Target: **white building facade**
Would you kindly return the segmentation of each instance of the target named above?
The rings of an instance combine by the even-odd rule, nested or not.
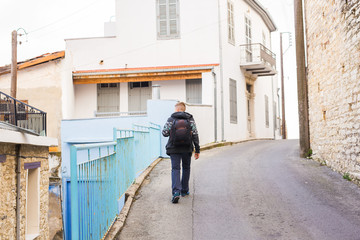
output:
[[[271,32],[275,31],[276,27],[267,11],[255,0],[199,0],[195,1],[177,0],[116,0],[116,22],[105,23],[105,38],[66,39],[66,54],[65,65],[72,70],[72,76],[63,83],[63,90],[68,96],[63,104],[63,118],[88,118],[118,115],[146,114],[146,100],[154,98],[183,101],[188,104],[188,111],[193,113],[198,125],[209,126],[213,140],[208,139],[206,143],[216,141],[237,141],[251,138],[271,139],[280,137],[275,57],[271,50]],[[202,127],[203,131],[207,131],[207,127]]]

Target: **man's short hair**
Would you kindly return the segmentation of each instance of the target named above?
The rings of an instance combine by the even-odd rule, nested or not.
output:
[[[175,108],[180,109],[178,110],[185,111],[186,110],[186,106],[184,102],[179,102],[175,104]]]

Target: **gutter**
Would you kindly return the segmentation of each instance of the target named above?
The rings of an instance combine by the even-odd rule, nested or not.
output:
[[[218,0],[218,25],[219,35],[219,52],[220,70],[220,86],[221,92],[220,90],[221,98],[221,141],[223,142],[225,141],[224,136],[224,102],[223,83],[223,58],[222,54],[223,54],[222,48],[222,44],[221,25],[221,21],[220,4],[220,0]]]
[[[214,142],[215,142],[219,141],[217,139],[217,79],[216,74],[213,69],[212,72],[214,84]]]

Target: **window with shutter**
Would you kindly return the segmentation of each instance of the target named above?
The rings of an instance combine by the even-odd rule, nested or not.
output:
[[[120,87],[119,83],[102,83],[97,85],[97,112],[119,112],[120,98]]]
[[[178,38],[180,37],[179,18],[179,0],[157,0],[157,26],[158,30],[157,31],[158,39],[167,39]]]
[[[228,12],[228,16],[227,21],[228,19],[228,39],[229,43],[234,44],[235,44],[234,29],[234,10],[233,3],[229,1],[228,0],[227,6]]]
[[[188,103],[201,104],[202,102],[202,79],[187,79],[186,82],[186,102]]]
[[[230,98],[230,123],[234,123],[237,124],[237,90],[236,81],[232,79],[229,79],[229,84]]]
[[[251,20],[246,15],[245,17],[245,27],[246,33],[245,31],[246,43],[246,58],[247,62],[252,62],[252,48],[251,43],[252,45],[251,27]]]

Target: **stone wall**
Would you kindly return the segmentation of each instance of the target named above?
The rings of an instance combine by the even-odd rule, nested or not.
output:
[[[15,165],[16,161],[15,154],[15,144],[0,144],[0,154],[6,156],[6,160],[0,163],[0,239],[15,239],[16,233],[16,195],[16,182]]]
[[[25,239],[26,221],[26,184],[27,170],[24,170],[24,163],[41,162],[40,173],[40,230],[38,239],[49,239],[48,214],[48,206],[49,196],[48,192],[49,186],[49,180],[48,147],[25,145],[21,145],[20,155],[21,157],[21,204],[20,216],[21,232],[21,239]],[[0,163],[0,225],[0,239],[16,239],[16,178],[15,169],[16,165],[15,150],[15,144],[0,143],[0,155],[6,155],[6,160]]]
[[[310,140],[314,158],[326,164],[342,174],[349,173],[351,178],[360,183],[360,0],[305,0],[306,36],[307,46],[309,109]]]

